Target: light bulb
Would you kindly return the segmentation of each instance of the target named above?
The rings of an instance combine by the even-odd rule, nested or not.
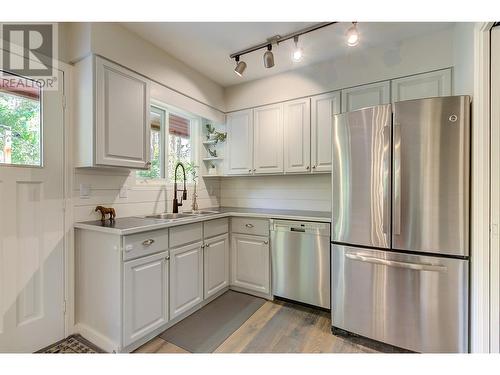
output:
[[[298,47],[298,37],[297,35],[294,39],[295,47],[292,53],[292,60],[295,62],[299,62],[302,60],[303,56],[303,52],[302,48]]]
[[[359,43],[359,33],[355,22],[353,22],[352,26],[347,30],[346,34],[347,38],[346,42],[348,46],[357,46]]]

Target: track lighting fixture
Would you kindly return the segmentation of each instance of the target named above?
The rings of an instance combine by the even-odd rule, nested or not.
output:
[[[244,61],[240,61],[240,57],[239,55],[235,57],[235,60],[237,64],[235,68],[234,67],[234,72],[239,76],[241,77],[247,66],[247,65]]]
[[[294,38],[294,42],[295,46],[293,51],[292,54],[292,60],[295,62],[299,62],[302,60],[303,54],[303,50],[298,45],[298,41],[299,37],[297,34]]]
[[[239,60],[241,56],[266,48],[263,58],[265,68],[272,68],[274,65],[274,56],[272,50],[273,43],[276,46],[288,40],[293,39],[294,41],[294,47],[291,56],[293,62],[298,62],[302,60],[304,55],[303,50],[298,44],[299,36],[339,23],[337,22],[325,22],[323,23],[319,23],[285,35],[276,35],[268,39],[264,42],[234,53],[230,55],[231,59],[235,58],[236,64],[234,71],[238,76],[242,76],[247,66],[245,62]],[[346,31],[346,42],[348,46],[357,46],[359,43],[360,35],[357,26],[357,22],[352,22],[352,24]]]
[[[264,66],[267,68],[272,68],[274,65],[274,56],[272,52],[272,45],[270,44],[267,45],[267,50],[264,54],[263,58],[264,62]]]
[[[349,47],[356,46],[359,44],[359,33],[356,26],[357,22],[352,22],[352,26],[347,30],[346,35],[347,39],[346,42]]]

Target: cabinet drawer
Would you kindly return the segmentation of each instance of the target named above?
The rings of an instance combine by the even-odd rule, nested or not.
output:
[[[166,250],[168,249],[168,230],[166,229],[128,235],[123,237],[123,245],[124,251],[123,260],[128,260]]]
[[[244,218],[240,217],[235,217],[231,219],[231,228],[232,232],[246,234],[258,235],[263,236],[269,236],[269,219]]]
[[[176,227],[170,228],[169,239],[170,239],[169,246],[171,248],[173,248],[202,240],[202,223],[192,223],[194,224],[181,225]]]
[[[220,218],[222,219],[217,219],[204,222],[204,237],[207,238],[213,237],[222,234],[228,233],[229,229],[229,223],[228,218]]]

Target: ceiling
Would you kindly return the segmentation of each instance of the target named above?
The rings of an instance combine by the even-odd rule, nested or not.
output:
[[[360,43],[357,47],[347,47],[345,43],[345,32],[351,23],[338,23],[299,37],[299,45],[304,49],[304,59],[298,63],[292,62],[291,55],[293,40],[286,41],[273,48],[275,67],[268,69],[263,67],[263,57],[264,49],[242,56],[241,60],[248,64],[243,77],[238,77],[233,70],[236,62],[229,58],[230,54],[262,42],[275,35],[284,35],[314,24],[297,22],[244,22],[240,23],[216,22],[150,22],[146,23],[123,23],[122,25],[211,79],[223,87],[261,78],[344,55],[353,49],[361,49],[382,45],[393,45],[401,40],[453,27],[453,23],[359,23]]]

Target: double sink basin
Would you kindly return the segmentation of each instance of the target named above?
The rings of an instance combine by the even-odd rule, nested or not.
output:
[[[165,221],[173,221],[192,218],[207,215],[216,214],[220,211],[202,210],[198,211],[190,211],[179,213],[164,213],[144,216],[144,218],[160,220]]]

